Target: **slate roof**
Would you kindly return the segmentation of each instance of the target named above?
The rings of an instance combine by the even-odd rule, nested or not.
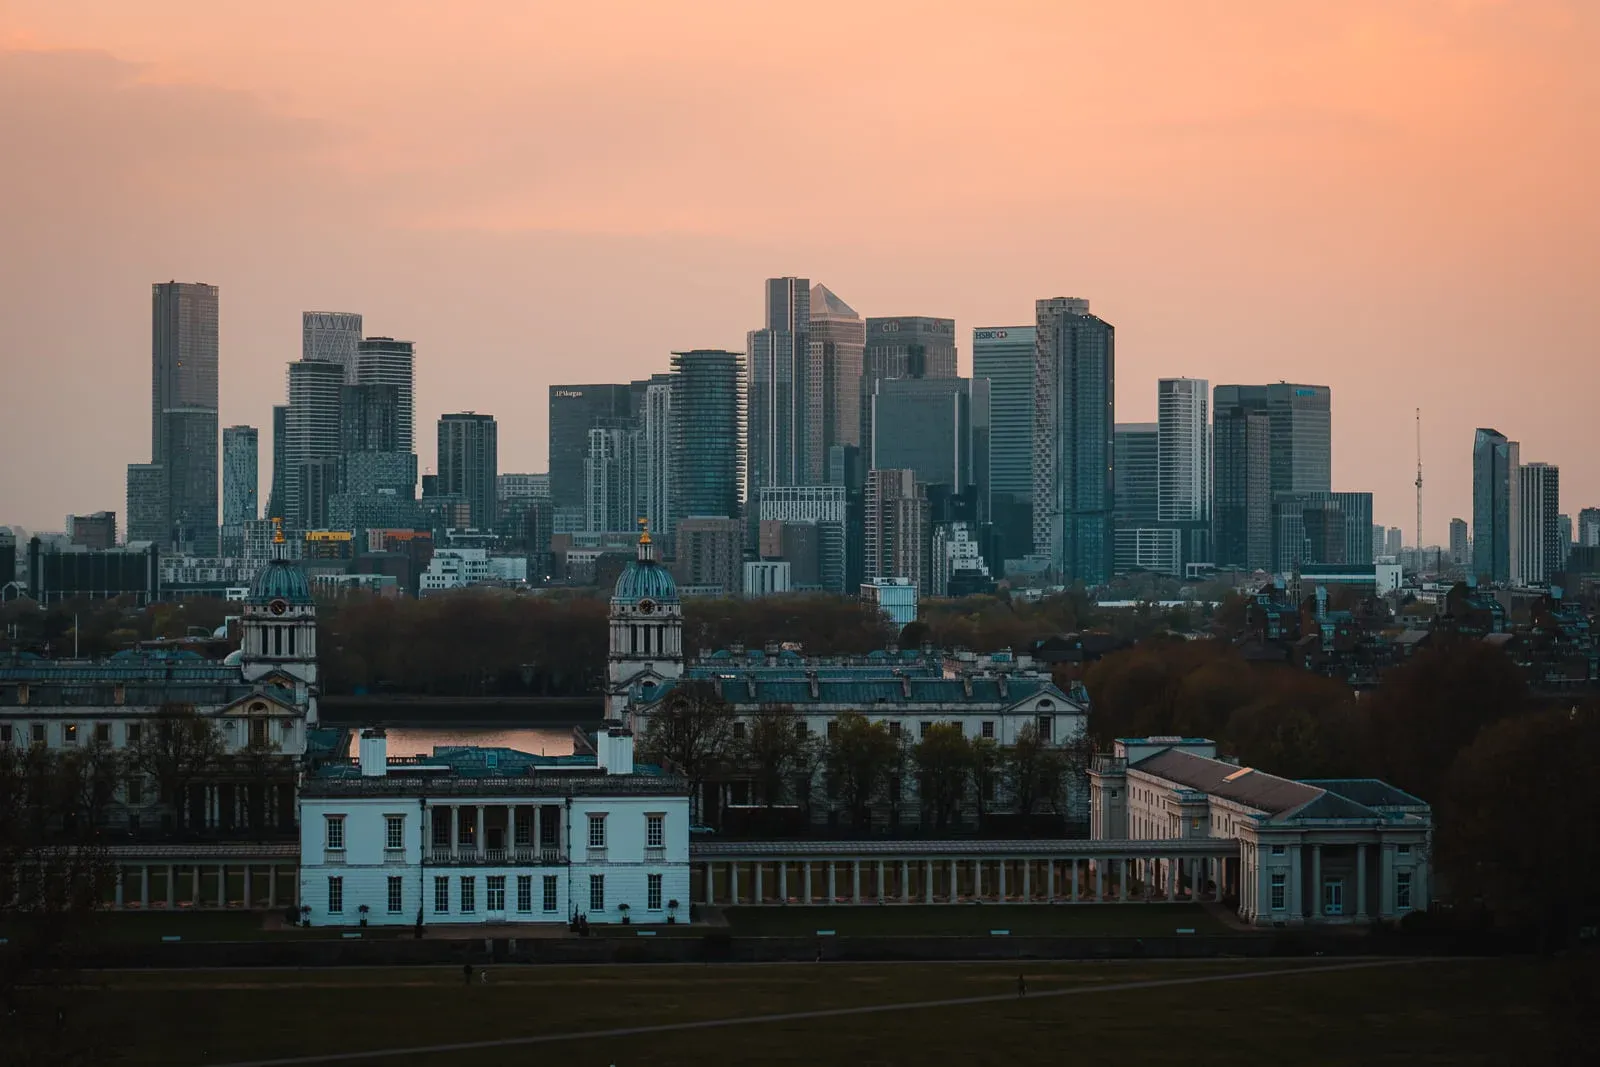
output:
[[[788,672],[755,671],[745,674],[706,672],[697,678],[714,684],[725,701],[738,705],[765,704],[850,706],[854,707],[964,705],[976,707],[1008,707],[1026,699],[1043,696],[1053,699],[1063,712],[1082,710],[1082,706],[1044,677],[1007,676],[1004,680],[994,677],[971,677],[971,694],[967,693],[966,679],[908,674],[902,677],[887,676],[879,670],[859,669],[838,675],[820,675],[814,681]],[[653,702],[665,696],[672,686],[655,686],[645,699]]]
[[[1319,788],[1259,771],[1199,756],[1176,749],[1168,749],[1141,760],[1130,767],[1200,791],[1244,804],[1270,814],[1277,815],[1310,803],[1324,794]]]
[[[1315,779],[1305,780],[1305,784],[1322,788],[1371,809],[1380,810],[1387,808],[1428,808],[1427,802],[1417,797],[1378,779]]]

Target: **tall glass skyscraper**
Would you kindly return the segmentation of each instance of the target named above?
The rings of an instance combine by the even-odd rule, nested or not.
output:
[[[902,378],[951,379],[957,375],[957,351],[955,341],[955,323],[953,319],[921,316],[897,316],[893,317],[871,317],[866,320],[866,334],[861,381],[861,400],[862,423],[860,438],[863,449],[868,448],[871,440],[870,400],[878,380]]]
[[[302,313],[302,359],[337,363],[344,368],[345,383],[357,382],[359,345],[362,339],[363,321],[361,315],[356,313],[307,311]]]
[[[493,416],[471,412],[445,414],[438,422],[437,445],[437,482],[439,496],[459,496],[467,502],[472,528],[492,531],[496,517],[497,441],[497,425]]]
[[[286,518],[286,499],[288,423],[288,404],[273,405],[272,411],[273,419],[271,487],[266,518]]]
[[[820,485],[826,481],[829,451],[834,445],[860,445],[860,412],[865,323],[853,309],[825,286],[817,283],[810,290],[808,405],[808,424],[805,434],[806,484]]]
[[[1158,380],[1158,521],[1165,523],[1210,523],[1212,464],[1208,382],[1202,379],[1167,378]]]
[[[586,499],[585,462],[589,445],[588,432],[603,420],[628,418],[631,408],[631,390],[628,384],[574,384],[549,386],[548,446],[550,497],[552,505],[559,509],[572,509],[580,515]]]
[[[1504,583],[1512,582],[1520,560],[1519,547],[1520,447],[1492,428],[1480,428],[1475,431],[1473,455],[1472,573],[1481,580]]]
[[[361,340],[357,348],[355,382],[362,384],[387,384],[396,388],[397,452],[416,453],[415,418],[415,350],[412,342],[385,337],[373,337]]]
[[[1157,522],[1159,494],[1159,429],[1157,423],[1118,423],[1114,429],[1114,525],[1118,530],[1153,526]]]
[[[748,334],[749,364],[747,486],[751,499],[757,499],[762,486],[803,484],[809,469],[806,454],[806,430],[809,424],[810,374],[809,364],[810,288],[808,279],[793,277],[767,279],[765,287],[765,326]]]
[[[990,464],[990,403],[988,379],[936,378],[879,379],[874,385],[870,468],[913,470],[917,482],[926,487],[942,486],[944,494],[970,500],[970,519],[981,526],[989,522]],[[942,521],[954,516],[938,516]]]
[[[170,282],[152,286],[152,463],[162,466],[164,482],[162,496],[163,530],[160,543],[187,554],[215,556],[218,543],[218,406],[219,384],[218,328],[218,288],[209,284]]]
[[[337,458],[341,450],[341,400],[344,383],[344,367],[333,361],[303,361],[288,363],[288,387],[289,403],[286,419],[284,506],[286,524],[293,530],[303,531],[315,527],[315,514],[325,513],[325,501],[310,501],[306,487],[312,483],[322,495],[333,488],[333,481],[316,461]]]
[[[1035,551],[1049,556],[1052,567],[1065,581],[1096,585],[1110,580],[1113,564],[1115,379],[1114,328],[1088,311],[1088,301],[1075,298],[1053,298],[1036,301],[1034,447],[1035,502],[1034,509]]]
[[[1528,463],[1520,466],[1518,482],[1519,548],[1520,564],[1513,580],[1520,584],[1539,585],[1547,584],[1565,565],[1564,541],[1560,524],[1560,470],[1558,466],[1546,463]]]
[[[1327,386],[1280,383],[1265,385],[1222,385],[1215,388],[1213,409],[1241,407],[1266,414],[1269,421],[1271,456],[1270,493],[1331,492],[1331,391]]]
[[[973,378],[989,380],[991,422],[990,445],[990,485],[996,559],[990,563],[998,569],[1006,558],[1018,559],[1032,552],[1033,457],[1033,388],[1036,330],[1035,326],[983,327],[973,330]]]
[[[741,403],[743,353],[722,350],[695,350],[672,353],[673,380],[670,401],[672,425],[673,458],[670,470],[671,500],[669,512],[674,540],[677,524],[686,517],[739,517],[741,499],[741,474],[745,465]]]
[[[1255,571],[1268,569],[1272,562],[1272,438],[1270,418],[1264,410],[1241,403],[1222,403],[1220,386],[1213,410],[1214,444],[1213,554],[1218,567]]]

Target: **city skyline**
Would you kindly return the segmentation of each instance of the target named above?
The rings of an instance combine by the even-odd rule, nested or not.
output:
[[[117,5],[14,3],[0,17],[1,107],[31,168],[5,176],[0,216],[15,253],[0,311],[17,392],[33,398],[0,432],[9,455],[85,410],[95,415],[102,439],[50,450],[47,472],[16,466],[0,476],[7,521],[38,529],[122,498],[124,471],[98,451],[137,458],[142,413],[123,410],[140,385],[141,291],[157,278],[199,279],[222,287],[220,423],[267,427],[307,309],[360,308],[369,325],[418,342],[418,437],[443,411],[496,409],[508,468],[545,468],[541,385],[566,379],[630,381],[658,369],[672,349],[739,346],[760,312],[753,283],[785,272],[823,280],[864,317],[910,310],[955,317],[963,375],[970,373],[969,328],[1028,321],[1031,301],[1055,293],[1080,293],[1120,329],[1119,420],[1154,418],[1153,380],[1183,374],[1216,382],[1306,380],[1328,385],[1339,398],[1334,484],[1372,488],[1378,517],[1409,530],[1414,507],[1413,409],[1424,409],[1427,542],[1445,543],[1448,520],[1471,512],[1470,440],[1475,426],[1498,425],[1533,454],[1561,465],[1566,509],[1600,500],[1600,461],[1586,445],[1584,400],[1597,380],[1584,305],[1596,269],[1595,114],[1584,106],[1600,15],[1562,3],[1456,3],[1416,10],[1368,1],[1297,14],[1255,5],[1247,18],[1214,18],[1171,4],[1161,18],[1061,4],[1059,12],[938,14],[909,26],[878,11],[857,25],[909,32],[905,46],[959,64],[959,75],[913,102],[877,79],[824,84],[805,66],[827,17],[790,30],[767,61],[839,124],[759,189],[741,145],[778,126],[717,90],[710,72],[737,58],[761,15],[636,13],[621,45],[593,13],[567,14],[559,56],[532,18],[512,11],[451,26],[317,11],[326,38],[359,37],[358,55],[388,56],[383,79],[351,77],[346,63],[324,63],[293,21],[251,31],[265,52],[241,50],[233,16],[148,20]],[[959,144],[954,167],[890,185],[843,154],[891,114],[905,136]],[[1022,143],[1062,99],[1080,99],[1104,165],[1080,168],[1061,150],[1009,155],[1003,183],[984,144]],[[532,146],[560,131],[587,130],[558,163],[530,167]],[[542,68],[578,107],[527,111]],[[473,61],[470,76],[426,61],[441,37]],[[871,70],[867,33],[829,53]],[[1069,38],[1091,57],[1065,70],[1046,61]],[[609,144],[636,143],[627,175],[606,164]],[[1501,146],[1490,166],[1460,166],[1486,138]],[[481,70],[509,79],[497,94],[466,91]],[[92,242],[99,252],[88,270],[67,250]],[[655,93],[663,110],[629,108]],[[618,316],[616,293],[639,299]]]

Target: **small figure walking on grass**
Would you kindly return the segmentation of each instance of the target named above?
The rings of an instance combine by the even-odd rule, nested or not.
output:
[[[1020,972],[1017,979],[1017,994],[1019,998],[1025,997],[1027,992],[1025,976]]]

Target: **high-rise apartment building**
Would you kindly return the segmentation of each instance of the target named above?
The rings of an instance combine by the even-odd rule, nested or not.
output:
[[[1158,416],[1158,488],[1157,519],[1163,523],[1210,523],[1212,461],[1208,382],[1202,379],[1166,378],[1157,382]]]
[[[735,518],[740,516],[743,429],[740,400],[743,371],[743,354],[720,350],[692,350],[672,354],[671,420],[673,445],[669,476],[671,488],[670,519],[674,530],[687,517]]]
[[[810,390],[809,341],[810,317],[810,287],[807,279],[794,277],[769,278],[765,285],[765,325],[748,334],[749,366],[747,464],[746,492],[753,499],[763,486],[803,484],[810,468],[807,458]]]
[[[1113,497],[1114,527],[1119,530],[1155,526],[1159,511],[1159,423],[1117,423],[1114,428],[1114,488]]]
[[[224,555],[242,555],[245,524],[259,519],[259,433],[256,427],[245,425],[225,427],[222,433],[223,457],[223,489],[221,549]]]
[[[647,383],[638,421],[639,450],[643,454],[636,459],[636,477],[639,487],[635,493],[637,506],[667,553],[671,554],[672,508],[672,473],[674,462],[674,423],[672,405],[675,377],[671,374],[657,374]]]
[[[549,387],[549,419],[548,423],[550,498],[554,508],[580,511],[585,505],[585,460],[588,455],[588,431],[605,419],[625,419],[631,416],[630,386],[623,384],[588,384],[584,385],[553,385]]]
[[[1388,527],[1385,532],[1385,540],[1383,554],[1393,559],[1398,560],[1402,553],[1404,536],[1403,531],[1400,527]]]
[[[1494,429],[1481,427],[1475,431],[1473,454],[1473,550],[1472,573],[1481,580],[1505,583],[1514,581],[1520,566],[1520,446]]]
[[[1113,566],[1115,379],[1114,328],[1089,312],[1086,299],[1053,298],[1036,301],[1035,407],[1034,411],[1035,551],[1048,557],[1062,580],[1094,586],[1110,580]]]
[[[871,439],[871,398],[877,381],[888,379],[915,378],[949,379],[957,376],[957,356],[954,319],[919,316],[898,316],[894,317],[869,317],[866,321],[866,334],[861,381],[861,402],[862,424],[859,438],[862,446],[867,447]]]
[[[271,485],[266,518],[286,519],[286,496],[288,424],[288,404],[280,404],[272,407],[272,458]]]
[[[635,427],[632,420],[605,420],[589,430],[589,446],[585,461],[585,530],[591,534],[632,530],[640,512],[635,500]]]
[[[218,288],[207,284],[172,282],[152,286],[152,463],[161,465],[165,479],[162,492],[163,529],[158,542],[190,554],[216,555],[218,531],[218,406],[219,384],[218,328]]]
[[[162,464],[130,464],[127,468],[125,516],[126,520],[126,544],[149,542],[161,545],[165,536],[165,473]]]
[[[743,563],[743,527],[741,519],[697,516],[679,519],[676,535],[677,552],[673,569],[677,582],[688,591],[731,597],[739,596],[742,591]]]
[[[1600,546],[1600,508],[1584,508],[1579,511],[1577,523],[1576,544],[1581,547],[1593,547]]]
[[[497,497],[501,502],[521,499],[549,501],[550,497],[549,475],[545,473],[502,473],[497,475],[496,484]]]
[[[866,325],[856,311],[820,282],[811,288],[809,298],[808,387],[806,443],[803,449],[806,459],[805,481],[809,484],[822,484],[826,479],[829,450],[836,445],[860,445],[862,378]]]
[[[492,530],[496,518],[497,425],[493,416],[471,412],[445,414],[438,421],[437,469],[438,491],[442,497],[461,497],[468,505],[470,526],[479,530]]]
[[[1451,561],[1458,565],[1467,565],[1470,561],[1469,525],[1463,518],[1451,518],[1449,526],[1449,549]]]
[[[929,566],[929,501],[909,469],[874,469],[868,471],[865,491],[864,568],[866,581],[885,578],[904,578],[916,583],[919,590],[928,588],[931,577]]]
[[[402,452],[399,425],[399,388],[393,384],[375,383],[344,384],[340,394],[340,451],[344,453],[359,452]]]
[[[105,551],[115,548],[117,544],[116,512],[100,511],[87,516],[69,515],[64,526],[72,545],[79,546],[92,550]]]
[[[1213,553],[1217,566],[1251,571],[1268,569],[1272,563],[1272,435],[1269,415],[1259,408],[1239,403],[1221,403],[1220,386],[1213,409],[1214,458]]]
[[[982,327],[973,331],[973,378],[990,381],[990,479],[995,565],[1003,565],[1004,559],[1020,559],[1032,552],[1034,363],[1035,359],[1036,330],[1034,326]]]
[[[1560,471],[1558,466],[1545,463],[1529,463],[1520,465],[1518,483],[1519,491],[1518,514],[1520,525],[1519,541],[1520,564],[1513,580],[1525,585],[1545,585],[1564,565],[1564,555],[1559,524]]]
[[[416,453],[415,418],[415,351],[413,342],[385,337],[372,337],[360,340],[357,347],[355,382],[361,384],[390,385],[396,389],[396,452]]]
[[[324,458],[335,459],[340,455],[342,440],[341,407],[345,368],[334,361],[302,361],[288,363],[288,390],[289,402],[286,420],[284,499],[285,520],[290,529],[302,531],[321,527],[307,511],[306,481],[314,482],[314,488],[325,496],[333,490],[337,478],[330,479],[322,468],[306,469]],[[315,510],[326,512],[325,499]]]
[[[348,385],[358,381],[358,355],[363,329],[362,315],[356,313],[307,311],[302,313],[302,360],[338,363],[344,370],[344,380]]]
[[[869,465],[875,469],[912,469],[916,480],[932,494],[933,486],[942,486],[946,495],[965,498],[970,519],[981,527],[989,521],[990,463],[990,407],[989,382],[985,379],[947,378],[879,379],[874,386]]]

